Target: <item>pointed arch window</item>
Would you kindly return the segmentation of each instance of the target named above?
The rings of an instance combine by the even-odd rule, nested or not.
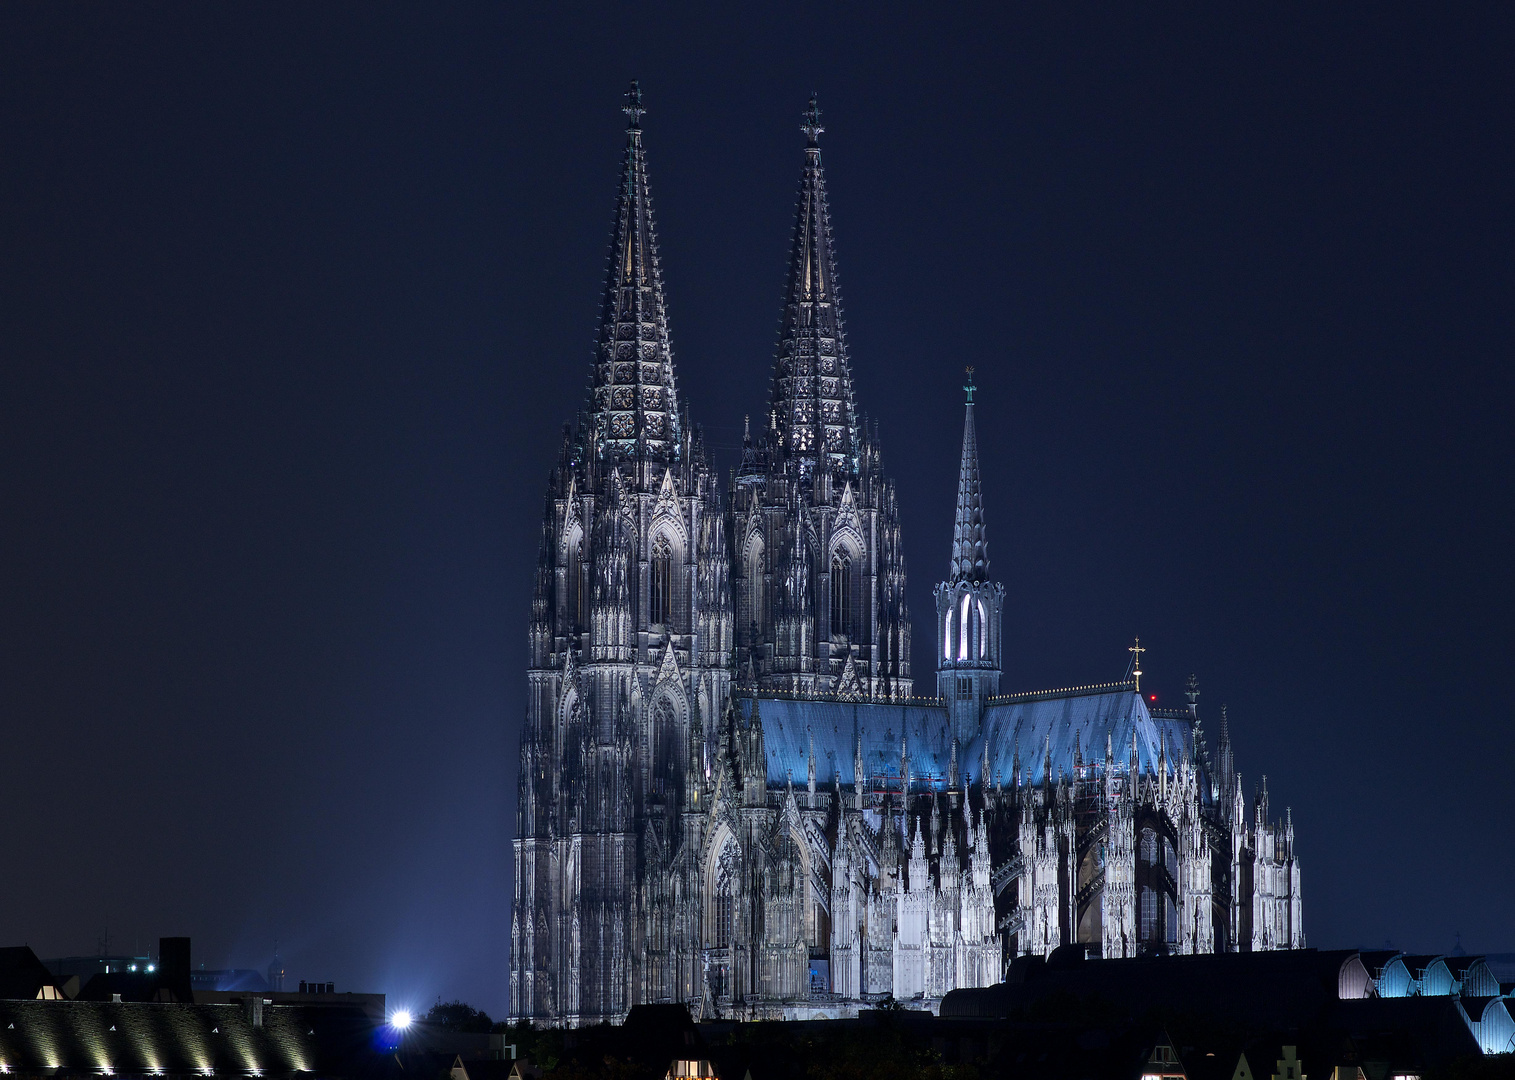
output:
[[[712,918],[712,947],[719,949],[729,948],[731,944],[734,904],[730,878],[724,873],[720,878],[713,905]]]
[[[852,627],[852,587],[851,560],[845,553],[839,552],[833,556],[831,567],[831,635],[836,636],[850,635]]]
[[[672,706],[665,698],[659,701],[654,711],[653,730],[653,762],[652,777],[653,794],[660,796],[677,792],[680,768],[679,759],[679,733]]]
[[[766,564],[763,543],[757,539],[751,546],[747,569],[750,624],[760,631],[766,626],[767,593],[765,577],[766,573]]]
[[[655,540],[652,550],[650,572],[650,605],[649,622],[653,624],[665,624],[671,621],[672,606],[673,562],[671,546],[666,537],[660,536]]]
[[[569,609],[573,614],[575,628],[583,628],[587,621],[585,583],[583,579],[583,543],[581,538],[575,541],[570,551],[568,571]]]
[[[1159,935],[1158,912],[1158,894],[1149,886],[1142,886],[1139,899],[1139,939],[1144,942],[1152,942],[1158,940]]]

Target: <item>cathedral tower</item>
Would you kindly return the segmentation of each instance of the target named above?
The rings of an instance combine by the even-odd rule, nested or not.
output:
[[[964,744],[977,735],[985,699],[999,693],[1002,667],[1001,629],[1004,587],[990,579],[974,413],[972,371],[970,367],[967,397],[949,579],[937,585],[937,693],[950,707],[954,737]]]
[[[730,497],[735,615],[740,679],[764,690],[903,698],[911,694],[909,622],[895,489],[882,470],[876,437],[866,430],[855,405],[820,149],[820,114],[813,97],[801,125],[807,141],[770,401],[756,438],[748,427],[742,460]]]
[[[587,416],[569,430],[549,480],[529,635],[528,706],[521,744],[511,968],[513,1014],[575,1024],[620,1019],[635,1002],[691,993],[697,976],[691,956],[681,962],[668,951],[687,915],[665,894],[689,848],[708,748],[704,733],[727,699],[732,665],[730,600],[721,494],[697,433],[679,410],[640,120],[641,96],[634,82],[624,110],[629,119]]]

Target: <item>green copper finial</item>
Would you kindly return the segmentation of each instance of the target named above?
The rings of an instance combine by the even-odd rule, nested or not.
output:
[[[967,377],[967,383],[964,387],[967,397],[967,403],[971,404],[973,401],[973,394],[976,388],[973,378],[974,370],[974,366],[967,366],[965,370]]]
[[[639,119],[646,111],[642,104],[642,97],[638,80],[632,80],[626,96],[626,104],[622,106],[622,111],[630,117],[629,129],[640,129]]]
[[[818,136],[825,130],[820,121],[821,114],[817,102],[817,95],[812,92],[808,107],[803,116],[802,131],[807,137],[809,147],[818,147]]]

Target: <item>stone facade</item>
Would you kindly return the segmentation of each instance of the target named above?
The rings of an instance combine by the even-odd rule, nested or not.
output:
[[[950,572],[936,590],[937,696],[913,698],[898,509],[876,442],[856,416],[813,107],[769,414],[724,488],[678,403],[636,94],[634,90],[588,414],[565,437],[549,481],[531,615],[527,710],[521,737],[510,975],[511,1015],[563,1026],[618,1020],[637,1002],[685,1002],[704,1016],[835,1017],[888,997],[932,1005],[954,987],[991,985],[1015,956],[1075,945],[1106,956],[1302,947],[1292,820],[1271,821],[1266,790],[1245,798],[1224,717],[1213,763],[1192,689],[1188,710],[1153,712],[1130,681],[1032,694],[1002,694],[1005,589],[990,579],[971,382],[965,419]]]

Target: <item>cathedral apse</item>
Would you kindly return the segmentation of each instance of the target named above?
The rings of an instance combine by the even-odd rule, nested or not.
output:
[[[521,734],[509,981],[512,1017],[567,1027],[622,1019],[636,1003],[687,1003],[697,1017],[835,1018],[890,997],[932,1009],[950,989],[997,983],[1014,957],[1073,946],[1104,957],[1303,948],[1299,871],[1290,816],[1273,820],[1265,787],[1245,797],[1223,710],[1214,754],[1200,722],[1196,683],[1185,710],[1151,710],[1139,694],[1141,644],[1133,645],[1133,681],[1009,693],[1001,642],[1005,590],[991,576],[970,371],[947,577],[934,589],[935,695],[915,696],[900,512],[876,433],[861,423],[844,324],[814,99],[803,117],[804,157],[770,398],[746,435],[740,464],[724,485],[678,398],[643,140],[641,95],[634,83],[587,412],[564,436],[549,478],[530,616],[527,708]]]

